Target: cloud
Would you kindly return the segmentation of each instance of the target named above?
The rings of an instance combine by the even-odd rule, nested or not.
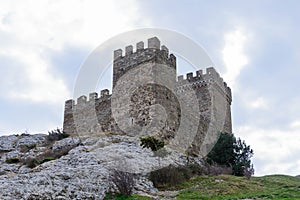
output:
[[[70,91],[58,66],[53,66],[47,52],[59,52],[64,50],[65,46],[76,46],[87,49],[92,49],[108,38],[118,33],[132,28],[136,21],[143,22],[139,21],[137,3],[133,0],[127,2],[111,1],[101,1],[61,0],[59,1],[22,1],[17,3],[13,1],[2,2],[0,10],[0,40],[1,44],[0,51],[0,56],[4,59],[8,59],[13,60],[17,64],[14,69],[6,65],[6,74],[11,74],[13,77],[5,77],[6,80],[15,80],[11,83],[3,82],[0,87],[0,90],[7,94],[9,98],[16,99],[22,99],[37,102],[61,103],[68,97],[70,97]],[[21,74],[14,74],[12,70],[16,71]],[[0,60],[0,65],[3,65]]]
[[[8,77],[11,79],[10,86],[6,91],[8,98],[13,99],[20,99],[27,100],[35,102],[40,102],[59,103],[64,102],[65,98],[70,95],[68,90],[63,79],[54,73],[51,69],[52,67],[48,61],[44,59],[38,54],[37,55],[35,51],[28,49],[25,53],[22,48],[19,49],[17,48],[7,49],[5,51],[0,51],[0,56],[8,58],[9,56],[10,60],[17,59],[19,64],[13,69],[20,74],[15,74],[14,77]]]
[[[293,129],[298,128],[300,128],[300,120],[296,120],[290,123],[290,127]]]
[[[225,43],[225,44],[222,51],[223,61],[226,68],[226,72],[224,75],[224,80],[226,80],[232,88],[236,88],[235,82],[241,71],[248,63],[250,61],[245,53],[245,47],[248,40],[248,36],[245,34],[241,28],[236,28],[235,30],[225,33],[224,37]]]
[[[142,14],[139,9],[138,4],[136,0],[122,1],[112,0],[114,1],[105,1],[105,5],[102,1],[92,0],[84,5],[83,14],[83,23],[81,35],[85,41],[85,42],[94,47],[102,42],[106,39],[118,34],[118,33],[130,30],[139,26],[146,26],[151,24]]]
[[[138,5],[136,0],[123,1],[73,0],[53,0],[37,1],[29,0],[27,1],[1,1],[0,12],[0,94],[0,102],[6,102],[6,106],[1,109],[2,116],[0,120],[3,125],[4,122],[7,126],[1,126],[0,134],[4,134],[8,132],[20,132],[26,129],[37,131],[40,130],[49,130],[50,126],[56,127],[61,125],[64,101],[72,96],[72,82],[76,77],[71,78],[66,74],[73,74],[74,66],[66,66],[65,63],[73,63],[76,61],[67,61],[61,62],[54,59],[61,59],[67,50],[74,49],[80,49],[81,52],[90,52],[104,41],[117,34],[131,29],[140,25],[148,25],[149,23],[141,17]],[[21,101],[23,107],[29,108],[22,111],[22,116],[29,115],[24,119],[19,119],[25,122],[14,122],[20,115],[16,116],[9,113],[18,106]],[[47,112],[47,117],[41,117],[42,112]],[[76,60],[71,55],[67,59]],[[59,62],[60,66],[54,64]],[[20,129],[21,125],[26,127]],[[38,121],[39,125],[35,125]]]
[[[269,108],[267,100],[263,97],[258,97],[258,98],[251,102],[250,101],[250,106],[251,108],[260,109],[267,109]]]
[[[254,151],[254,155],[253,159],[255,171],[256,171],[255,175],[278,174],[300,175],[300,159],[298,155],[300,154],[299,145],[300,138],[299,133],[300,129],[288,130],[268,129],[264,129],[247,126],[237,127],[238,136],[245,140],[247,144],[251,146]]]
[[[131,0],[124,2],[114,0],[110,1],[105,1],[91,0],[87,1],[77,0],[58,0],[54,1],[32,1],[20,2],[8,1],[1,4],[0,27],[0,31],[4,31],[10,34],[13,34],[14,40],[18,40],[18,44],[23,43],[31,46],[36,45],[43,47],[51,48],[57,50],[62,50],[65,44],[70,44],[80,46],[94,47],[110,37],[126,30],[130,30],[135,24],[146,22],[138,15],[140,14],[135,0]]]

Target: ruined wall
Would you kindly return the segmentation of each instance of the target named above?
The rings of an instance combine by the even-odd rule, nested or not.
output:
[[[220,131],[232,133],[231,114],[231,104],[232,98],[230,89],[213,67],[207,68],[205,73],[200,70],[196,72],[195,76],[191,73],[186,74],[186,79],[182,76],[178,76],[176,81],[176,57],[171,54],[169,56],[169,51],[165,46],[161,46],[158,39],[156,37],[148,39],[148,48],[144,48],[144,42],[137,43],[135,53],[132,45],[125,47],[125,56],[121,49],[114,51],[113,74],[113,87],[114,89],[122,76],[132,69],[147,63],[156,64],[164,64],[172,69],[169,82],[173,84],[176,92],[175,95],[169,88],[156,84],[147,84],[137,88],[132,94],[130,98],[130,108],[128,118],[130,121],[140,127],[146,127],[156,118],[150,112],[152,106],[158,104],[163,107],[167,115],[165,123],[158,129],[158,134],[161,138],[168,139],[173,138],[179,126],[182,111],[176,96],[177,95],[184,95],[187,90],[194,90],[197,97],[200,111],[197,119],[199,122],[198,132],[192,145],[189,150],[197,155],[199,149],[199,145],[204,140],[204,136],[207,131]],[[108,90],[102,90],[99,98],[97,93],[90,93],[88,101],[86,96],[79,97],[76,102],[73,100],[67,100],[65,106],[64,125],[63,130],[70,134],[89,134],[105,132],[112,132],[118,134],[123,134],[116,123],[112,116],[111,101],[111,96]],[[215,116],[221,109],[224,114],[225,122],[219,122],[215,120]],[[210,121],[214,121],[216,127],[211,127]],[[121,84],[130,84],[130,82],[125,82]]]

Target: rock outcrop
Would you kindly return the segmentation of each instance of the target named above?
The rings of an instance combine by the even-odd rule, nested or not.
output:
[[[6,136],[0,137],[0,199],[104,199],[105,193],[114,188],[109,178],[111,169],[116,169],[126,171],[133,173],[136,179],[135,190],[136,193],[142,193],[155,194],[157,191],[152,184],[147,178],[147,174],[154,169],[172,164],[184,164],[186,161],[186,156],[168,148],[169,153],[166,157],[162,158],[155,157],[151,151],[140,146],[139,138],[126,136],[114,135],[102,135],[85,139],[73,137],[69,137],[62,140],[50,143],[47,139],[47,135],[38,134],[36,135]],[[64,149],[68,149],[73,148],[66,154],[54,160],[47,161],[32,168],[27,166],[25,161],[31,158],[37,158],[49,151],[54,154]]]

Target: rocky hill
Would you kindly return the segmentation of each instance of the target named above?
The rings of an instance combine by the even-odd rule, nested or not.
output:
[[[117,169],[134,173],[136,179],[134,192],[148,195],[154,194],[158,191],[147,178],[147,174],[154,169],[171,164],[184,164],[187,158],[182,154],[173,150],[168,150],[168,155],[163,159],[154,156],[150,150],[144,149],[140,146],[139,138],[125,136],[104,134],[96,137],[90,137],[85,139],[76,137],[68,137],[57,141],[45,134],[39,134],[33,135],[24,134],[18,135],[4,136],[0,137],[0,199],[103,199],[106,193],[113,188],[109,178],[111,169]]]
[[[0,136],[0,199],[32,199],[103,199],[108,192],[115,189],[110,176],[112,169],[116,169],[133,173],[135,178],[134,193],[145,197],[137,196],[130,199],[244,199],[300,199],[300,183],[299,178],[280,175],[246,178],[226,175],[218,176],[196,176],[180,185],[162,188],[158,191],[148,179],[149,172],[170,164],[177,165],[182,165],[186,163],[186,158],[183,154],[167,148],[168,153],[163,159],[154,156],[150,150],[141,148],[139,138],[117,135],[105,134],[87,138],[72,137],[62,138],[53,137],[43,134],[30,135],[22,134],[23,135]]]

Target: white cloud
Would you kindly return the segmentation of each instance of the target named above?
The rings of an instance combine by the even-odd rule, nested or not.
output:
[[[237,130],[238,136],[245,140],[247,144],[251,146],[254,151],[254,158],[253,158],[255,170],[256,171],[255,175],[278,174],[283,174],[296,175],[300,174],[300,160],[299,153],[300,155],[299,145],[300,137],[299,135],[300,129],[294,130],[283,130],[263,129],[252,127],[245,127],[238,127]]]
[[[22,49],[14,48],[12,49],[6,49],[6,51],[0,51],[0,56],[10,57],[12,60],[17,58],[19,63],[17,67],[18,74],[15,75],[15,78],[9,77],[13,80],[9,84],[10,86],[7,92],[9,98],[16,99],[23,99],[35,102],[61,103],[70,95],[65,83],[61,77],[52,72],[51,67],[52,67],[47,60],[43,59],[38,53],[37,55],[35,51],[28,49],[25,53]]]
[[[0,31],[4,31],[13,34],[14,40],[18,40],[18,44],[23,43],[31,46],[36,45],[57,50],[61,50],[65,44],[70,44],[78,46],[82,45],[90,47],[95,47],[108,38],[119,33],[130,29],[138,23],[146,22],[140,18],[137,6],[137,2],[133,0],[122,2],[114,0],[110,1],[88,0],[90,1],[74,0],[61,0],[51,1],[22,1],[21,2],[9,1],[1,3],[0,14]]]
[[[30,120],[20,120],[18,124],[12,123],[17,116],[10,115],[0,120],[7,126],[1,126],[0,134],[8,134],[12,132],[19,132],[23,131],[27,128],[31,133],[49,130],[57,126],[61,126],[62,106],[65,100],[71,97],[70,90],[67,86],[66,80],[62,74],[68,71],[68,66],[53,66],[53,63],[58,63],[52,58],[64,54],[65,49],[69,49],[75,47],[87,52],[91,52],[96,47],[106,40],[115,35],[141,25],[149,25],[149,21],[144,21],[139,12],[136,0],[121,1],[113,0],[109,1],[93,0],[54,0],[36,1],[32,0],[22,1],[0,1],[0,95],[1,100],[7,102],[6,107],[1,109],[3,113],[10,113],[9,110],[15,109],[15,104],[19,102],[29,107],[30,113],[21,113],[28,116]],[[41,118],[39,112],[46,112],[51,112],[48,117]],[[39,121],[38,126],[35,121]],[[37,102],[39,107],[35,106]],[[63,71],[60,67],[64,67]]]
[[[14,77],[5,77],[6,80],[15,80],[9,84],[6,82],[1,83],[0,90],[9,95],[10,98],[23,99],[36,102],[62,103],[67,97],[71,96],[59,71],[55,71],[49,59],[44,52],[50,49],[57,52],[63,51],[65,46],[79,46],[91,50],[110,37],[118,33],[131,29],[139,18],[135,0],[123,2],[117,1],[97,1],[67,0],[49,1],[1,1],[0,12],[0,41],[2,45],[0,47],[0,56],[10,58],[18,63],[17,70],[22,76],[22,80],[18,80]],[[8,72],[13,69],[6,65],[6,69]]]
[[[296,120],[290,123],[290,127],[294,129],[295,128],[300,128],[300,120]]]
[[[122,1],[104,1],[106,2],[96,0],[92,0],[84,4],[83,15],[83,21],[84,21],[81,34],[84,38],[86,44],[87,43],[94,47],[98,45],[106,39],[116,35],[121,32],[127,31],[132,29],[139,24],[144,26],[150,24],[145,18],[140,15],[136,0]]]
[[[244,51],[248,38],[247,34],[244,33],[241,28],[238,28],[234,30],[226,33],[224,36],[225,43],[224,47],[222,51],[223,60],[226,68],[226,72],[224,75],[224,80],[226,80],[232,88],[236,88],[235,82],[240,73],[241,70],[248,64],[249,60],[247,56]]]
[[[251,108],[260,109],[268,109],[269,107],[268,101],[263,97],[258,97],[258,98],[251,102],[250,101],[250,106]]]

